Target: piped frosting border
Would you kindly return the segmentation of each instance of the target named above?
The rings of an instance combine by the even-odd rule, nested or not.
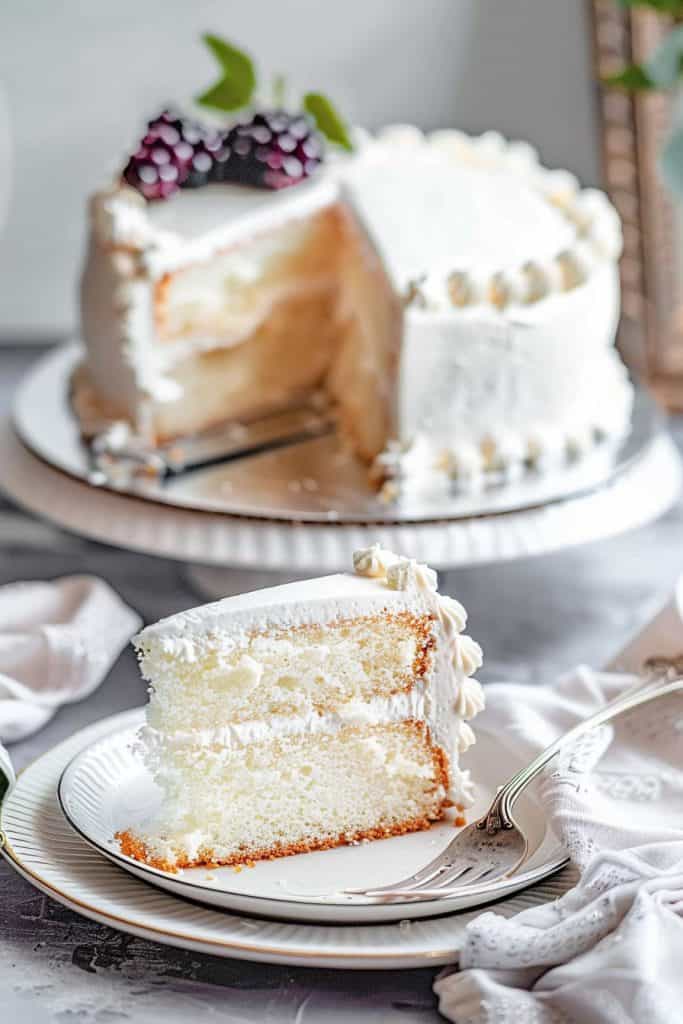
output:
[[[367,140],[365,154],[361,151],[360,159],[372,159],[400,149],[435,151],[457,164],[508,172],[522,179],[563,215],[574,232],[574,244],[561,248],[549,258],[540,261],[531,257],[516,267],[501,268],[482,275],[465,266],[455,266],[444,280],[425,267],[423,277],[410,283],[405,297],[407,306],[416,313],[462,309],[475,306],[489,306],[501,310],[513,304],[528,305],[535,304],[552,295],[569,291],[585,283],[601,265],[618,261],[622,246],[622,233],[618,214],[603,191],[591,188],[581,188],[577,178],[569,171],[548,169],[541,165],[537,151],[526,142],[506,140],[501,134],[492,131],[473,137],[456,130],[442,130],[426,133],[411,125],[395,125],[386,128]]]
[[[484,709],[485,703],[484,690],[474,675],[484,662],[479,644],[463,632],[467,619],[466,609],[456,600],[437,591],[437,573],[428,566],[413,559],[397,556],[377,543],[353,553],[354,573],[381,581],[389,590],[418,593],[427,602],[440,626],[440,639],[437,649],[437,680],[442,681],[437,687],[437,705],[427,714],[441,726],[447,722],[447,754],[453,758],[451,789],[451,799],[461,806],[469,806],[472,801],[472,788],[469,773],[456,765],[457,759],[453,755],[462,753],[475,742],[475,736],[468,722]]]

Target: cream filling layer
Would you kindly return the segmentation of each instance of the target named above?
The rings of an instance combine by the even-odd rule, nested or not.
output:
[[[389,724],[410,720],[424,721],[435,730],[437,726],[429,683],[422,681],[411,688],[388,697],[376,697],[368,701],[350,701],[334,712],[320,713],[311,708],[303,714],[295,716],[272,716],[267,719],[257,719],[211,728],[166,732],[145,724],[140,731],[140,737],[147,749],[160,745],[172,749],[188,747],[217,747],[232,749],[268,742],[292,736],[337,732],[344,727]],[[453,711],[453,736],[469,735],[469,726],[463,731],[464,720]],[[463,748],[456,744],[456,750]]]
[[[262,288],[251,304],[244,309],[231,308],[229,303],[225,302],[225,309],[217,314],[223,320],[220,330],[216,334],[197,335],[159,342],[155,340],[150,360],[156,372],[165,373],[172,371],[174,367],[190,358],[218,349],[234,348],[244,343],[269,319],[278,305],[287,301],[324,292],[333,286],[334,278],[328,274],[320,274],[302,281],[293,281]],[[187,307],[200,306],[202,297],[199,293],[194,296],[188,295],[185,300]],[[188,313],[188,321],[192,318]]]

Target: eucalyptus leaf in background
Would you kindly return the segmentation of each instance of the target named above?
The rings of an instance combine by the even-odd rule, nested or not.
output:
[[[660,170],[663,179],[667,187],[678,200],[683,200],[683,97],[679,96],[677,103],[673,126],[670,134],[660,154],[659,160]]]
[[[604,78],[605,84],[625,89],[629,91],[643,91],[656,88],[655,84],[650,78],[647,72],[643,66],[638,64],[632,64],[624,67],[617,72]]]
[[[679,94],[674,113],[670,134],[660,153],[659,162],[661,175],[667,187],[678,200],[683,200],[683,100],[680,89],[680,84],[683,77],[683,24],[676,24],[669,32],[651,56],[640,64],[627,65],[604,79],[605,84],[636,92],[655,90],[678,90]],[[683,20],[683,0],[618,0],[619,5],[624,8],[646,7],[660,14]]]
[[[646,63],[647,74],[654,87],[661,89],[670,89],[678,86],[683,66],[683,26],[677,26],[665,39]],[[683,199],[683,102],[679,94],[676,104],[669,136],[663,147],[659,157],[660,172],[667,187],[678,200]]]
[[[661,89],[668,89],[676,86],[681,77],[683,66],[683,24],[673,29],[645,63],[644,67],[647,77],[654,87]]]
[[[625,8],[640,7],[647,7],[660,13],[674,16],[683,15],[683,0],[618,0],[620,6]]]

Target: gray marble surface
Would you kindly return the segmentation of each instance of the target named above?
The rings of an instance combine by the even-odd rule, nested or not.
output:
[[[354,973],[268,966],[204,956],[144,941],[92,923],[44,897],[0,861],[0,1004],[3,1019],[27,1022],[181,1022],[193,1020],[306,1024],[320,1020],[425,1022],[437,1019],[429,971]],[[578,662],[603,664],[655,613],[671,591],[681,566],[683,515],[679,506],[659,521],[625,536],[531,560],[449,572],[441,587],[461,599],[470,612],[470,632],[483,643],[486,659],[482,682],[505,679],[539,684]],[[148,621],[199,602],[179,564],[121,551],[71,537],[31,517],[0,498],[0,583],[25,579],[46,579],[79,571],[101,575]],[[85,701],[62,709],[43,731],[10,749],[18,768],[81,727],[104,716],[144,702],[144,689],[131,651],[125,652],[101,687]],[[0,350],[0,414],[8,409],[17,381],[38,351]],[[683,447],[683,424],[673,424],[674,435]]]

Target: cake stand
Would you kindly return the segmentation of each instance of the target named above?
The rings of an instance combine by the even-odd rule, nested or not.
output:
[[[611,536],[643,524],[664,513],[676,501],[681,485],[681,465],[662,416],[644,392],[637,393],[632,433],[621,445],[600,444],[595,451],[559,472],[530,473],[479,492],[416,498],[396,507],[377,501],[356,464],[343,461],[330,436],[205,468],[168,481],[127,482],[118,487],[93,485],[88,451],[81,441],[69,400],[70,379],[81,349],[69,343],[38,361],[17,392],[12,422],[3,423],[0,438],[0,486],[22,506],[68,530],[109,544],[192,564],[194,581],[204,592],[226,594],[242,585],[238,574],[225,572],[225,568],[248,570],[250,588],[272,582],[274,574],[299,575],[348,569],[351,551],[375,542],[443,569],[536,555]]]

